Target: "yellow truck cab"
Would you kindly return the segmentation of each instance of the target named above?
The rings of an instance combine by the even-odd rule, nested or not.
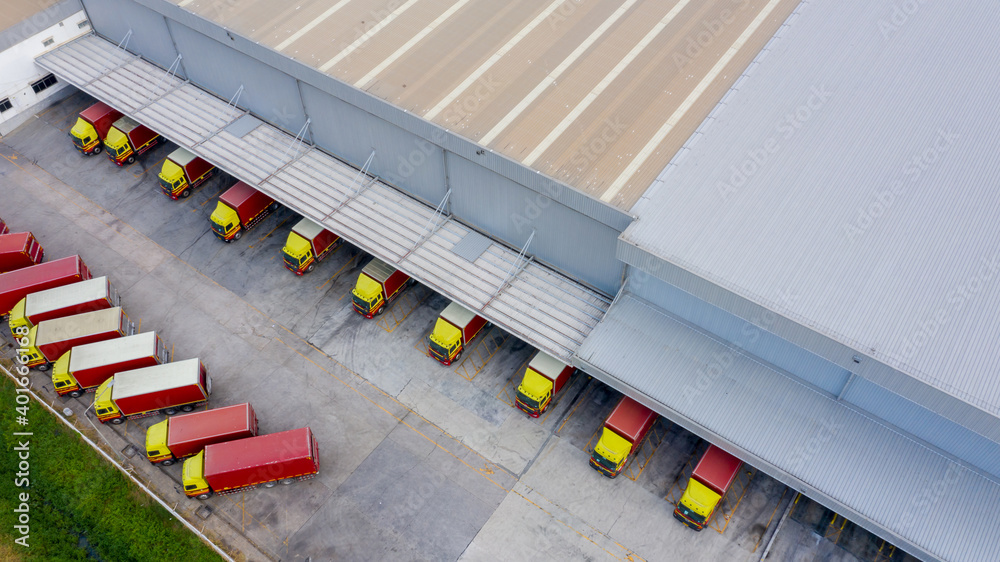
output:
[[[356,308],[366,311],[377,310],[381,311],[382,297],[382,285],[366,275],[360,275],[355,287],[352,291]]]
[[[79,117],[69,133],[79,142],[78,146],[82,152],[99,152],[101,140],[96,130],[92,124]]]
[[[692,520],[702,524],[708,519],[723,496],[697,480],[691,479],[678,504],[678,509],[683,509],[685,514]]]
[[[112,377],[100,385],[95,392],[94,405],[95,413],[99,419],[106,419],[110,417],[118,416],[119,411],[112,399],[112,390],[114,378]]]
[[[204,476],[204,458],[205,454],[204,450],[184,461],[182,469],[182,481],[184,488],[185,494],[190,497],[197,497],[202,500],[212,494],[208,483]]]
[[[168,447],[167,441],[168,429],[168,420],[164,420],[149,427],[147,431],[145,444],[147,457],[149,461],[155,464],[166,459],[171,459],[173,456]]]
[[[632,443],[628,440],[620,436],[611,429],[604,427],[600,438],[594,449],[594,455],[599,455],[615,468],[610,471],[615,474],[619,473],[622,469],[632,450]]]
[[[114,155],[114,158],[123,157],[125,153],[131,151],[131,146],[128,139],[125,134],[113,126],[108,132],[104,142],[109,154]]]
[[[36,345],[36,341],[38,326],[33,326],[30,330],[27,336],[27,345],[23,346],[19,351],[19,355],[23,357],[27,357],[27,362],[23,363],[25,366],[32,367],[45,363],[46,359]]]
[[[58,390],[73,386],[78,386],[77,382],[71,374],[69,369],[70,365],[71,353],[67,352],[62,355],[54,364],[52,370],[52,381],[54,389]],[[83,393],[75,392],[70,396],[77,397]]]
[[[284,262],[289,269],[294,268],[293,271],[305,270],[314,266],[312,250],[312,243],[293,231],[289,233],[286,243],[282,249]]]

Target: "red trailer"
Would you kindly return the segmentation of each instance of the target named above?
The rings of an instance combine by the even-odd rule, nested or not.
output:
[[[168,466],[179,460],[199,453],[208,445],[253,437],[258,434],[258,420],[252,407],[248,402],[238,405],[198,412],[167,419],[148,428],[146,436],[146,454],[151,463]]]
[[[204,365],[196,358],[183,361],[163,364],[150,367],[117,373],[98,387],[95,397],[94,408],[99,421],[119,424],[126,420],[162,413],[172,415],[180,411],[193,411],[195,407],[206,403],[211,393],[211,380]]]
[[[271,213],[279,208],[279,204],[269,196],[240,181],[234,185],[221,195],[216,208],[211,215],[212,229],[216,236],[227,243],[241,238],[244,231],[250,230]]]
[[[375,257],[364,267],[352,292],[352,303],[355,310],[370,320],[376,315],[382,314],[388,304],[397,297],[408,284],[413,282],[408,275]]]
[[[97,102],[80,113],[77,122],[70,131],[70,135],[74,144],[84,155],[99,154],[102,149],[102,143],[113,123],[122,117],[122,113],[101,102]]]
[[[18,329],[22,327],[29,329],[43,321],[119,306],[120,296],[107,277],[100,277],[30,294],[16,304],[11,311],[8,324],[12,333],[16,334]]]
[[[645,406],[626,396],[619,403],[605,421],[601,437],[594,449],[590,462],[591,466],[606,476],[614,478],[621,472],[640,447],[643,440],[658,418],[657,414]]]
[[[690,528],[700,531],[707,525],[721,501],[735,480],[742,466],[742,460],[715,446],[711,445],[696,466],[685,490],[674,512],[674,517]]]
[[[306,427],[299,429],[206,446],[203,452],[185,461],[183,471],[183,480],[186,496],[206,499],[214,493],[231,493],[262,484],[270,488],[276,483],[289,484],[315,476],[319,470],[319,454],[318,445],[310,429]]]
[[[487,323],[485,319],[468,310],[457,303],[452,302],[441,312],[432,332],[428,338],[428,351],[431,356],[446,366],[459,359],[471,340],[476,337]]]
[[[104,341],[134,334],[136,329],[120,306],[41,322],[36,326],[31,328],[27,335],[28,343],[19,354],[28,360],[20,362],[29,368],[34,367],[41,371],[47,371],[50,365],[75,346]]]
[[[0,235],[0,274],[37,264],[42,262],[44,254],[43,248],[30,232],[25,232]]]
[[[58,394],[79,397],[85,392],[91,392],[116,373],[148,367],[169,362],[171,353],[154,331],[100,342],[75,346],[61,356],[54,364],[52,370],[53,387]]]
[[[91,274],[86,265],[78,255],[56,260],[31,266],[14,271],[0,274],[0,315],[6,316],[17,303],[29,294],[52,288],[59,287],[91,278]]]
[[[317,263],[329,256],[342,242],[340,236],[323,228],[322,226],[307,218],[303,218],[292,229],[283,248],[283,259],[285,267],[297,275],[302,275],[313,270]]]
[[[184,148],[177,148],[164,160],[159,177],[159,181],[162,191],[174,200],[188,197],[194,189],[209,179],[213,174],[215,170],[214,166]]]
[[[156,146],[162,140],[158,134],[127,116],[123,116],[115,122],[108,132],[104,142],[107,149],[108,156],[116,165],[121,166],[134,163],[136,157]]]

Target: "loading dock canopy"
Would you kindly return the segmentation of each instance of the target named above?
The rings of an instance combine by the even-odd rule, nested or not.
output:
[[[188,149],[370,253],[393,264],[431,288],[473,310],[514,335],[557,358],[567,362],[610,306],[610,298],[524,256],[517,250],[483,236],[450,217],[314,147],[299,145],[290,135],[259,120],[240,109],[91,33],[37,58],[36,63],[85,92],[131,116],[182,147]]]
[[[793,376],[742,352],[625,293],[618,299],[581,348],[573,364],[674,419],[685,420],[685,426],[868,529],[906,551],[925,559],[973,562],[996,558],[997,531],[1000,527],[1000,485],[845,404],[799,381]]]

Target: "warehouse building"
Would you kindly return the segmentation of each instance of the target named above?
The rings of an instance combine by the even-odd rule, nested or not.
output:
[[[914,555],[930,560],[996,559],[1000,468],[997,320],[1000,303],[994,161],[998,120],[992,104],[999,55],[991,41],[1000,11],[991,6],[877,2],[864,3],[611,0],[489,3],[484,0],[425,0],[275,3],[144,0],[83,0],[95,32],[39,57],[36,64],[212,162],[537,347],[589,373]]]

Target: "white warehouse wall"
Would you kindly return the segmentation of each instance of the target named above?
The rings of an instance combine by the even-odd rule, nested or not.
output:
[[[3,33],[13,38],[0,55],[0,101],[9,98],[12,108],[0,113],[0,137],[7,134],[32,116],[45,105],[73,91],[66,83],[58,82],[37,94],[32,90],[32,84],[48,74],[34,63],[34,59],[44,53],[91,30],[89,21],[83,28],[79,27],[80,22],[86,22],[87,18],[83,10],[79,10],[68,16],[57,21],[53,19],[51,25],[31,35],[21,38],[16,35],[23,29],[37,30],[39,26],[15,26]],[[53,41],[51,45],[45,46],[44,41],[51,37]]]

